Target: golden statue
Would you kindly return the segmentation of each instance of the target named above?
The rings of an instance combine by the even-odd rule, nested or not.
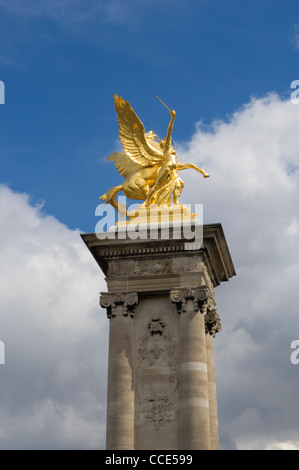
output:
[[[116,201],[116,194],[121,191],[130,199],[145,201],[140,207],[147,208],[154,204],[160,207],[169,207],[172,201],[174,205],[179,205],[178,199],[181,194],[184,184],[177,172],[178,170],[193,169],[201,173],[205,178],[210,177],[204,170],[191,163],[187,164],[177,162],[177,156],[172,144],[172,134],[174,122],[176,115],[175,111],[170,109],[157,97],[169,110],[171,118],[168,126],[166,138],[160,141],[153,131],[146,133],[144,126],[128,102],[115,94],[114,99],[119,125],[119,137],[125,152],[115,152],[106,159],[114,162],[118,172],[126,179],[121,185],[113,187],[99,198],[106,203],[110,203],[122,216],[128,215],[125,207]]]

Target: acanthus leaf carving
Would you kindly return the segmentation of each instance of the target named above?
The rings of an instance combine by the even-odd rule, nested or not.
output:
[[[217,333],[221,331],[221,323],[220,318],[215,308],[210,309],[205,315],[205,329],[206,333],[211,335],[211,336],[215,337],[216,333]]]
[[[100,306],[107,309],[107,317],[110,319],[115,317],[119,315],[134,317],[134,311],[135,307],[138,303],[138,296],[137,292],[129,292],[125,293],[117,292],[112,293],[101,293],[100,300]]]
[[[210,289],[206,286],[200,286],[198,287],[188,287],[184,288],[174,289],[170,291],[170,300],[177,305],[177,310],[179,314],[186,312],[187,310],[188,301],[192,301],[193,305],[193,310],[195,313],[199,311],[204,314],[205,314],[209,306],[212,305],[213,300],[210,295]]]

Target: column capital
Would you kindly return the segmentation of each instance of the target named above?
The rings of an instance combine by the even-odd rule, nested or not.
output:
[[[221,331],[221,323],[220,318],[215,308],[210,309],[212,310],[208,310],[204,317],[205,321],[205,328],[206,334],[210,334],[211,336],[215,338],[216,333],[217,333]]]
[[[120,292],[114,292],[110,293],[101,293],[100,298],[100,306],[107,309],[107,316],[109,319],[113,318],[117,316],[128,316],[128,315],[132,318],[134,317],[134,313],[135,307],[138,303],[138,296],[137,292],[128,292],[124,293]]]
[[[194,313],[199,311],[203,314],[206,313],[208,308],[212,308],[213,304],[213,300],[208,286],[203,285],[198,287],[190,287],[175,289],[170,290],[170,300],[177,305],[177,310],[179,314],[183,313],[187,311],[187,302],[192,300],[193,304]]]

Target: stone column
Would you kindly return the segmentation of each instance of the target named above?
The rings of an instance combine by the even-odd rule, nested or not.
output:
[[[138,301],[138,297],[137,293],[103,293],[100,298],[100,305],[107,309],[107,315],[110,320],[110,337],[109,344],[108,377],[107,419],[106,445],[108,450],[130,450],[134,449],[134,390],[133,377],[134,355],[134,326],[133,322],[134,312],[134,308]]]
[[[215,334],[221,330],[221,325],[220,320],[215,308],[210,309],[205,315],[206,340],[207,354],[208,382],[209,394],[210,425],[210,450],[218,450],[219,446],[218,427],[218,416],[217,405],[216,384],[215,367],[214,352],[214,346],[213,339],[215,336]]]
[[[108,292],[101,295],[100,305],[105,308],[110,322],[107,421],[107,450],[175,450],[218,449],[218,432],[213,340],[216,332],[220,330],[220,321],[215,309],[214,288],[234,276],[235,272],[223,231],[220,223],[203,226],[203,247],[190,248],[183,233],[179,234],[172,228],[167,239],[159,228],[156,240],[150,237],[133,239],[117,231],[100,238],[95,234],[83,234],[82,238],[105,276]]]
[[[179,315],[180,313],[179,355],[180,359],[179,368],[179,448],[183,450],[189,449],[196,450],[206,450],[210,449],[210,410],[207,359],[205,323],[204,315],[209,293],[207,286],[181,289],[171,291],[170,296],[171,300],[177,304]]]

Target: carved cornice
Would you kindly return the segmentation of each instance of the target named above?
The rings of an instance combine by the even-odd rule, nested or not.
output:
[[[220,318],[215,308],[208,310],[208,311],[205,315],[205,329],[206,333],[211,335],[211,336],[215,337],[216,333],[217,333],[221,331],[221,323]]]
[[[186,312],[188,307],[188,301],[193,301],[193,311],[196,312],[200,311],[203,315],[206,313],[208,308],[212,308],[213,304],[213,300],[210,293],[210,289],[206,286],[202,286],[198,287],[190,287],[186,288],[174,289],[170,291],[170,300],[177,305],[177,310],[179,314]]]
[[[203,226],[203,248],[188,250],[188,241],[183,236],[180,238],[175,238],[171,229],[169,239],[162,239],[160,234],[157,240],[152,240],[148,236],[146,240],[142,239],[132,240],[123,236],[123,233],[117,234],[116,239],[107,239],[101,240],[97,238],[96,234],[82,234],[81,236],[85,243],[106,276],[111,261],[132,260],[143,258],[145,259],[164,258],[183,255],[200,256],[205,264],[214,287],[224,281],[228,281],[231,277],[235,275],[235,271],[221,224],[211,224]],[[117,277],[116,267],[113,266],[109,275]],[[135,276],[140,276],[137,272]],[[152,269],[156,270],[156,266]]]
[[[100,306],[107,309],[107,316],[109,319],[118,316],[129,316],[132,318],[134,317],[134,313],[135,307],[138,303],[138,296],[137,292],[130,292],[124,293],[117,292],[113,293],[101,293],[100,300]]]

